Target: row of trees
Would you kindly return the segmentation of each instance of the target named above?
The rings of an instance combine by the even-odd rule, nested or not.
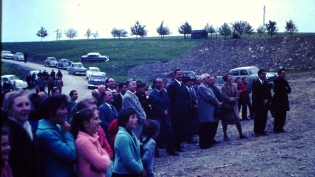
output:
[[[212,34],[219,34],[224,36],[224,40],[228,36],[232,35],[232,39],[239,39],[244,33],[248,35],[248,37],[254,33],[255,29],[246,21],[237,21],[229,24],[225,23],[219,27],[214,27],[207,23],[204,29],[210,34],[212,39]],[[272,37],[273,35],[277,34],[278,30],[277,23],[274,21],[269,20],[269,23],[257,27],[256,31],[260,36],[266,32]],[[135,35],[137,40],[138,36],[142,38],[147,35],[148,30],[145,29],[146,25],[142,25],[139,21],[136,21],[134,25],[130,27],[130,32],[131,30],[130,36]],[[184,24],[183,22],[179,28],[178,26],[178,32],[184,35],[184,39],[186,39],[188,35],[192,33],[192,26],[186,21]],[[171,33],[169,27],[164,25],[164,21],[162,21],[160,25],[156,28],[156,32],[160,35],[161,39],[166,35],[168,35]],[[116,27],[111,30],[111,35],[115,38],[128,37],[128,32],[123,29],[116,29]],[[290,21],[286,21],[286,25],[285,28],[287,33],[291,36],[298,31],[296,26],[291,19]],[[78,36],[78,33],[75,29],[71,28],[63,32],[70,40],[73,38]],[[39,37],[41,37],[41,40],[47,36],[48,36],[47,30],[42,26],[41,29],[35,34]],[[100,34],[96,31],[94,34],[89,28],[84,35],[89,39],[92,35],[96,39]]]

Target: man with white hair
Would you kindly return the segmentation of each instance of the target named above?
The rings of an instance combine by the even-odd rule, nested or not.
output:
[[[211,76],[209,76],[211,75],[206,73],[201,75],[202,82],[198,90],[198,108],[200,124],[199,141],[199,145],[201,149],[207,149],[213,146],[213,142],[212,142],[215,136],[217,130],[218,124],[218,117],[215,117],[214,114],[215,109],[221,107],[222,103],[218,101],[209,85]]]

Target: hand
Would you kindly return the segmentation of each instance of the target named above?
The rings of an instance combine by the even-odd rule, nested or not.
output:
[[[146,175],[146,171],[143,169],[141,173],[141,174],[138,175],[141,177],[145,177]]]
[[[70,124],[66,121],[64,121],[64,122],[61,126],[63,132],[70,132],[71,128]]]

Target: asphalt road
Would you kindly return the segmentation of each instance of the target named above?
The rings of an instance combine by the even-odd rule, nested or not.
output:
[[[65,94],[69,96],[70,91],[75,89],[78,93],[79,97],[78,96],[78,101],[79,101],[86,98],[91,98],[91,89],[87,89],[87,81],[85,77],[86,76],[78,75],[71,75],[65,70],[61,70],[61,71],[63,75],[63,81],[64,85],[62,89],[62,94]],[[49,75],[53,68],[56,73],[59,70],[54,67],[46,67],[42,65],[35,63],[27,62],[27,63],[16,61],[4,59],[1,59],[2,62],[6,62],[11,63],[22,66],[23,67],[28,68],[32,70],[39,70],[43,71],[45,70],[49,73]],[[28,93],[36,93],[35,89],[26,89],[25,92]],[[46,93],[47,91],[47,86],[46,88]]]

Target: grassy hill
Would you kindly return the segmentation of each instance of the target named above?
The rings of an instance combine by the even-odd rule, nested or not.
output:
[[[113,77],[118,81],[125,81],[131,77],[127,75],[127,71],[131,68],[139,65],[153,63],[159,61],[165,63],[179,56],[189,50],[203,43],[208,40],[202,39],[185,39],[181,36],[174,36],[172,37],[165,37],[163,40],[158,37],[147,37],[140,39],[131,38],[111,39],[68,40],[44,42],[15,42],[1,43],[2,50],[8,50],[13,53],[18,52],[27,52],[30,57],[29,57],[28,61],[39,63],[41,63],[49,56],[56,57],[57,59],[66,58],[75,61],[80,61],[80,57],[90,52],[98,52],[104,55],[109,55],[110,61],[105,63],[103,62],[84,63],[85,67],[94,66],[99,67],[102,71],[106,72],[109,77]],[[225,37],[221,35],[212,35],[212,39],[209,34],[209,40],[221,40]],[[259,37],[258,33],[250,36],[250,38],[255,38]],[[280,33],[276,36],[289,36],[285,33]],[[247,35],[243,35],[241,40],[249,37]],[[261,37],[264,38],[268,38],[267,33]],[[297,35],[307,35],[304,33],[298,33]],[[230,36],[228,36],[226,40],[230,40]]]
[[[189,39],[185,39],[177,37],[171,37],[160,40],[160,38],[126,39],[104,39],[76,40],[55,42],[30,42],[8,43],[2,43],[2,50],[8,50],[12,52],[27,52],[30,57],[29,57],[28,61],[39,63],[42,63],[46,57],[51,56],[58,58],[56,59],[66,58],[75,61],[80,61],[80,57],[90,52],[98,52],[104,55],[108,55],[110,59],[109,62],[92,62],[84,63],[85,67],[94,66],[99,67],[102,71],[106,72],[109,77],[113,77],[117,80],[127,80],[127,73],[128,69],[141,64],[153,63],[157,61],[166,62],[176,57],[190,49],[204,42],[206,40]]]

